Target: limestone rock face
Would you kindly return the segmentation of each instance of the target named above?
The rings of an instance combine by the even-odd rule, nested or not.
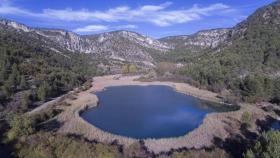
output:
[[[231,29],[211,29],[213,30],[208,30],[200,31],[196,33],[191,35],[174,36],[166,37],[159,40],[165,42],[175,47],[180,48],[190,49],[195,48],[205,49],[208,48],[213,48],[217,47],[220,43],[226,42],[229,37],[229,34]]]
[[[2,29],[13,29],[17,32],[28,33],[29,38],[31,36],[44,41],[44,44],[49,47],[53,50],[57,50],[61,52],[66,51],[80,53],[91,53],[103,58],[107,59],[111,59],[129,62],[133,62],[140,63],[147,66],[153,66],[154,61],[150,53],[162,53],[168,51],[172,47],[166,43],[157,40],[134,32],[126,31],[117,31],[104,33],[93,35],[82,36],[77,34],[70,31],[55,29],[51,29],[33,28],[17,23],[13,21],[2,19],[4,20],[0,20],[0,24]]]

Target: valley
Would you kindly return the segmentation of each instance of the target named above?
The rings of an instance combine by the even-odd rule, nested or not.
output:
[[[280,157],[280,134],[279,129],[270,126],[278,127],[280,115],[280,0],[258,9],[244,20],[232,27],[204,30],[188,35],[173,35],[156,39],[133,31],[117,30],[85,35],[62,29],[32,27],[6,18],[0,18],[0,156],[25,158],[36,157],[105,157],[174,158],[192,157],[227,158]]]

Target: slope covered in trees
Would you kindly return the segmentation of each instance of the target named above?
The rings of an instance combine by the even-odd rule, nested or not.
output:
[[[0,28],[0,110],[27,110],[32,103],[39,101],[45,101],[48,97],[53,97],[70,90],[84,82],[91,76],[98,73],[96,67],[97,62],[93,58],[93,57],[87,54],[72,53],[55,51],[49,47],[45,46],[47,43],[42,40],[33,37],[23,32],[11,29]]]
[[[203,51],[202,55],[187,61],[189,61],[184,68],[180,69],[180,74],[192,77],[193,80],[215,91],[220,91],[225,88],[232,89],[236,94],[241,96],[245,101],[267,100],[278,103],[280,94],[279,88],[280,80],[279,80],[280,64],[280,2],[277,1],[256,11],[253,15],[249,16],[245,21],[239,24],[230,31],[230,38],[229,42],[220,44],[217,48]]]

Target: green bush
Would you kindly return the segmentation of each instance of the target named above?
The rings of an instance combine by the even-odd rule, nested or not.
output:
[[[21,107],[23,111],[29,110],[28,109],[28,108],[30,104],[31,100],[30,102],[30,92],[26,91],[28,92],[23,92],[21,96]]]
[[[42,101],[45,101],[49,94],[49,90],[48,86],[46,82],[45,82],[38,88],[37,95],[38,99]]]
[[[42,132],[32,135],[28,136],[26,139],[18,141],[16,145],[16,156],[20,158],[38,158],[36,157],[45,158],[55,157],[60,158],[110,158],[121,157],[121,153],[118,150],[117,146],[111,145],[107,145],[100,143],[91,143],[81,139],[74,138],[59,134],[54,134]]]
[[[262,135],[258,140],[252,149],[248,149],[243,155],[247,158],[252,158],[256,157],[263,158],[279,158],[280,154],[280,132],[278,131],[272,131],[274,130],[263,133]]]
[[[226,158],[230,157],[225,151],[221,149],[216,148],[211,151],[207,151],[203,149],[201,150],[194,150],[184,151],[180,151],[172,153],[170,157],[173,158]]]
[[[22,136],[27,136],[33,133],[34,131],[33,126],[30,119],[26,116],[16,115],[15,114],[9,122],[11,128],[8,132],[7,134],[8,140],[13,140],[18,138]]]
[[[250,113],[247,111],[243,112],[243,113],[241,117],[241,123],[245,125],[246,129],[247,128],[251,126],[251,122],[252,118],[251,113]]]
[[[124,74],[128,74],[132,73],[132,74],[137,72],[137,69],[135,65],[133,64],[124,64],[122,67],[122,73]]]

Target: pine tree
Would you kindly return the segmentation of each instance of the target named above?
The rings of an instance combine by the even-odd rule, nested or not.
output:
[[[122,66],[122,73],[126,74],[129,73],[129,66],[130,65],[126,64]]]
[[[42,101],[45,101],[47,97],[48,93],[48,88],[46,83],[45,82],[38,88],[37,95],[38,99]]]
[[[21,101],[21,107],[23,111],[24,109],[24,111],[28,109],[30,102],[30,98],[29,100],[30,94],[29,92],[24,92],[23,94],[22,92]]]
[[[14,92],[16,88],[16,76],[14,74],[10,74],[7,81],[5,82],[4,86],[5,86],[10,89],[11,92]]]
[[[130,64],[129,67],[129,73],[136,73],[137,70],[135,65],[134,64]]]
[[[276,103],[276,104],[280,105],[280,79],[279,79],[275,81],[274,86],[273,93],[273,97],[272,102]]]
[[[14,63],[12,67],[12,74],[14,77],[17,85],[20,81],[20,73],[18,69],[18,67],[16,63]]]
[[[5,82],[5,86],[11,90],[11,92],[14,92],[16,89],[20,79],[20,75],[18,70],[17,68],[17,64],[13,64],[12,69],[12,71],[8,78],[9,79]]]
[[[26,136],[32,134],[34,131],[32,123],[30,119],[26,116],[21,116],[15,115],[11,120],[9,123],[11,128],[8,133],[7,135],[9,140],[13,140],[17,138],[22,136]]]
[[[4,66],[0,72],[0,82],[2,83],[7,79],[8,75],[7,71]]]
[[[22,89],[22,90],[27,88],[27,83],[25,77],[26,76],[21,76],[20,83],[20,89]]]
[[[7,98],[11,96],[11,88],[9,86],[5,85],[4,86],[3,85],[1,89],[6,99]]]

